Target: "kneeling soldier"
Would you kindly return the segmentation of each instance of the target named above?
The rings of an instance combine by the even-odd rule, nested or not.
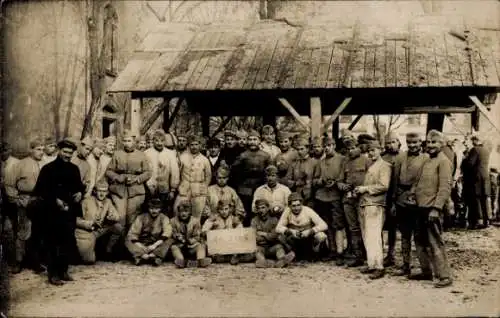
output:
[[[125,245],[134,258],[134,264],[139,265],[144,261],[152,260],[155,266],[160,265],[165,257],[172,242],[171,238],[172,234],[172,229],[168,217],[161,213],[162,202],[158,199],[153,199],[149,202],[148,209],[148,213],[139,214],[133,223],[128,233]]]
[[[200,220],[192,215],[192,207],[190,201],[184,200],[179,202],[178,211],[178,215],[171,220],[173,244],[171,248],[172,254],[174,258],[174,262],[178,268],[183,268],[186,266],[185,255],[196,255],[196,261],[188,261],[188,267],[206,267],[211,264],[211,259],[206,257],[205,245],[201,241],[201,229]]]
[[[76,221],[75,237],[78,249],[83,262],[87,264],[95,263],[96,259],[95,250],[96,241],[108,233],[120,234],[123,228],[119,222],[119,215],[111,201],[108,197],[108,185],[106,181],[102,180],[95,185],[93,195],[85,199],[82,203],[82,217],[78,217]],[[110,240],[106,248],[106,253],[110,255],[115,242]]]
[[[277,217],[268,215],[270,206],[268,201],[263,199],[258,199],[255,203],[255,209],[256,215],[251,222],[251,227],[256,230],[257,245],[256,260],[256,267],[261,268],[268,267],[272,267],[273,263],[271,260],[267,260],[265,257],[271,255],[277,259],[276,267],[284,267],[294,260],[295,255],[294,252],[286,253],[283,245],[279,241],[279,237],[275,230],[278,222]]]
[[[319,216],[315,211],[308,207],[303,205],[303,200],[299,193],[292,193],[289,197],[288,201],[289,207],[286,208],[279,221],[276,227],[277,234],[285,234],[285,241],[288,248],[294,251],[296,255],[303,254],[307,254],[311,255],[311,248],[314,256],[318,257],[322,253],[328,253],[326,232],[328,228],[327,224]]]
[[[232,202],[227,200],[220,200],[217,205],[217,214],[210,217],[203,225],[202,230],[202,234],[206,239],[207,232],[213,230],[234,229],[243,227],[241,220],[238,216],[234,215],[234,206]],[[214,255],[213,258],[214,262],[221,263],[229,261],[233,265],[237,265],[241,259],[245,261],[249,261],[254,256],[251,254],[235,254],[233,255]]]

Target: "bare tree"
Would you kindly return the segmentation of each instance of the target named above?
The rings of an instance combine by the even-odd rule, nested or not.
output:
[[[389,115],[388,119],[387,124],[381,121],[381,115],[373,115],[373,122],[375,130],[376,137],[382,145],[384,142],[385,135],[390,133],[400,128],[407,120],[406,116],[402,115]]]

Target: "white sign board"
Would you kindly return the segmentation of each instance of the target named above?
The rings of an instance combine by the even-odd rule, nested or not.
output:
[[[213,230],[207,232],[207,246],[209,255],[223,255],[238,254],[253,253],[257,250],[256,239],[256,233],[254,228],[238,228],[236,229]]]

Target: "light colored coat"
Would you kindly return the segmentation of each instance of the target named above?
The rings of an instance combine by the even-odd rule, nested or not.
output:
[[[368,169],[366,174],[364,180],[362,187],[367,191],[360,198],[359,206],[386,206],[387,194],[389,188],[391,180],[391,164],[387,162],[384,159],[380,158],[372,164]]]

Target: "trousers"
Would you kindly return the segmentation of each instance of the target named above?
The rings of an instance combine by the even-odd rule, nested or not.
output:
[[[360,221],[362,237],[366,250],[368,267],[372,269],[383,269],[383,254],[382,231],[385,215],[385,206],[376,206],[372,205],[370,206],[364,206],[360,207],[360,216],[359,221]]]
[[[88,263],[95,263],[96,260],[95,247],[97,240],[106,234],[111,232],[118,235],[122,233],[123,229],[120,223],[116,223],[109,226],[104,227],[99,230],[90,232],[82,229],[75,229],[75,235],[77,247],[81,258],[83,262]],[[107,247],[107,252],[111,252],[113,247],[116,242],[110,240],[110,241]]]
[[[411,265],[411,252],[412,240],[415,234],[417,223],[417,219],[419,211],[414,207],[407,207],[397,206],[396,215],[398,221],[399,229],[401,233],[401,245],[403,261],[404,265]]]

